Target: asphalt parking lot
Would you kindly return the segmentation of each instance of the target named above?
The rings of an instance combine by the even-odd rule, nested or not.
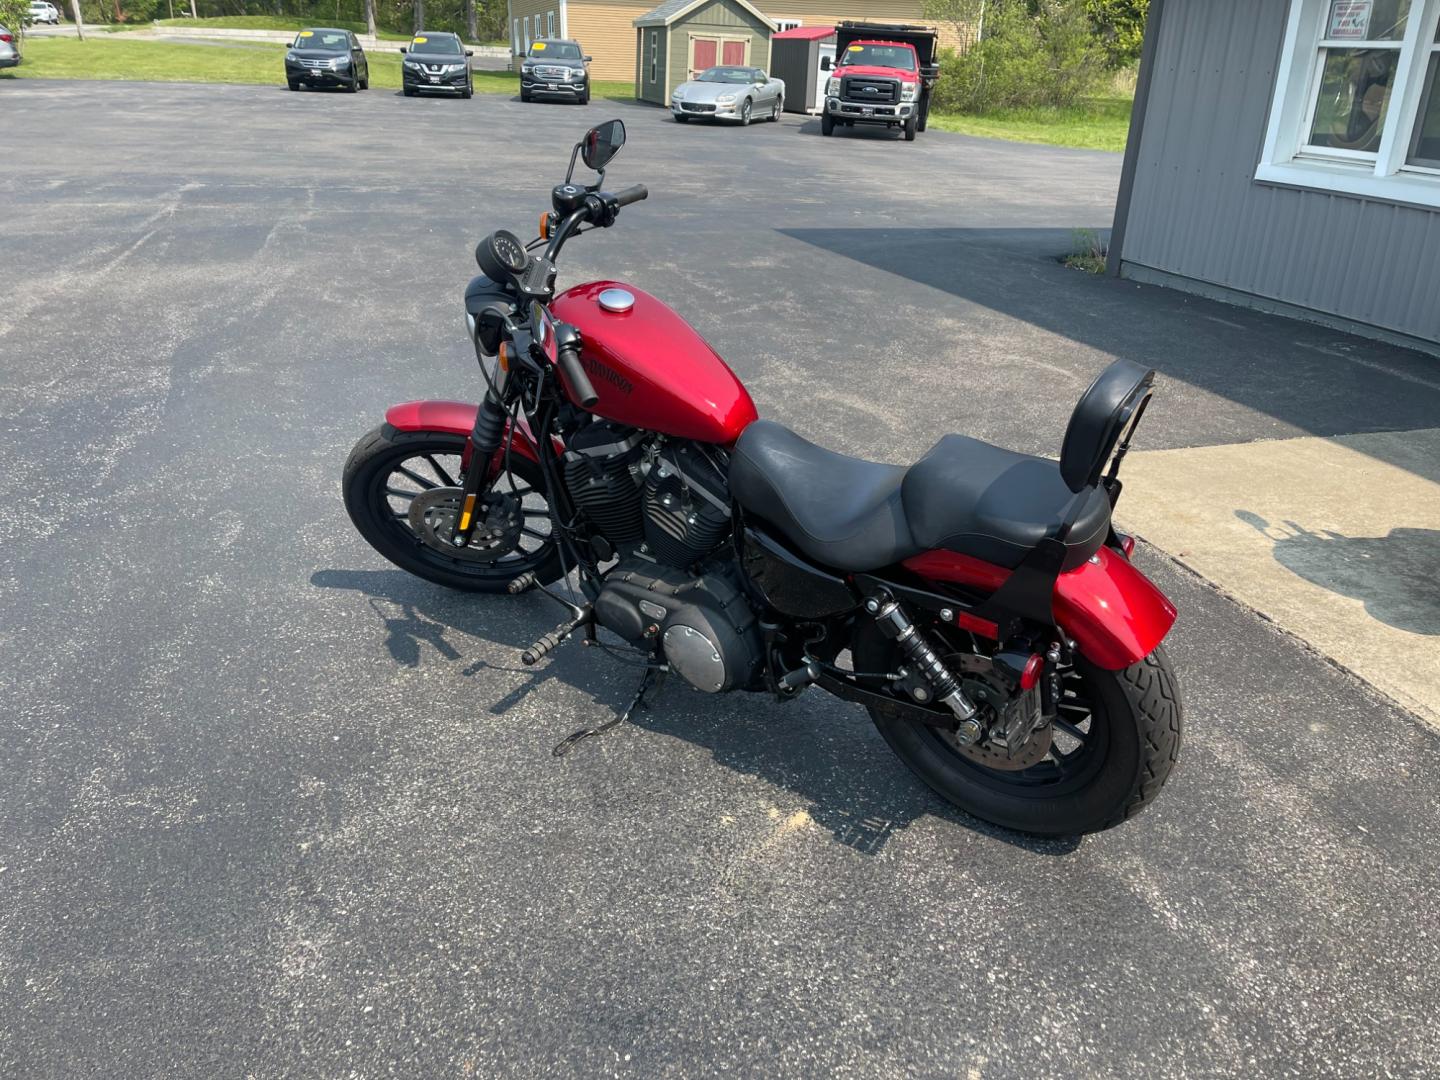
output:
[[[1225,345],[1211,305],[1078,274],[1055,263],[1072,229],[1108,226],[1119,157],[926,133],[910,145],[878,133],[824,140],[800,117],[740,130],[674,124],[651,108],[288,93],[275,87],[7,83],[0,199],[0,413],[7,466],[0,473],[0,762],[0,1076],[852,1076],[857,1077],[1422,1076],[1438,1057],[1435,897],[1440,744],[1411,717],[1152,550],[1141,561],[1183,613],[1170,645],[1190,710],[1182,764],[1154,808],[1122,828],[1078,842],[1035,842],[951,813],[903,771],[860,709],[814,694],[784,708],[750,696],[711,700],[672,685],[639,721],[556,761],[549,748],[624,702],[634,674],[576,647],[534,674],[517,651],[555,621],[542,599],[475,600],[393,571],[352,532],[337,493],[345,453],[393,401],[477,394],[459,303],[476,239],[500,225],[528,235],[584,126],[620,114],[631,134],[610,181],[652,189],[615,229],[570,245],[563,281],[619,276],[669,299],[729,359],[766,413],[839,450],[912,460],[947,429],[1053,454],[1076,396],[1112,355],[1147,357],[1166,377],[1141,438],[1150,449],[1217,444],[1370,424],[1418,427],[1436,403],[1412,384],[1304,353],[1323,395]],[[1309,330],[1237,312],[1272,359]]]

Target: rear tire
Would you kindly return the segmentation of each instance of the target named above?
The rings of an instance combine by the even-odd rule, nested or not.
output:
[[[563,570],[552,525],[548,541],[532,538],[533,549],[513,558],[502,556],[500,561],[485,563],[450,557],[422,543],[405,522],[394,515],[406,500],[396,497],[397,471],[402,464],[436,486],[450,486],[443,477],[436,477],[435,461],[449,472],[448,480],[459,483],[458,462],[466,441],[463,436],[431,431],[401,432],[384,423],[364,436],[352,450],[343,470],[342,491],[346,509],[357,530],[373,548],[400,569],[441,585],[464,591],[502,594],[513,579],[532,571],[543,585],[559,579]],[[517,453],[511,455],[511,482],[517,490],[528,486],[536,495],[526,497],[527,502],[543,500],[543,475],[538,465]],[[527,519],[549,521],[548,514],[533,514],[535,506],[527,507]],[[412,482],[407,485],[418,492],[422,486]]]
[[[874,723],[891,748],[919,778],[946,801],[971,814],[1007,828],[1040,835],[1070,836],[1109,829],[1136,815],[1154,800],[1177,762],[1182,738],[1183,708],[1176,678],[1162,646],[1149,656],[1120,672],[1105,671],[1081,659],[1074,670],[1091,699],[1090,731],[1076,752],[1084,755],[1068,778],[1045,784],[1041,765],[1018,773],[992,770],[959,755],[936,730],[871,707]]]

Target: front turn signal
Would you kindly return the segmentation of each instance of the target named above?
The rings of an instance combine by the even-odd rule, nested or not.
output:
[[[551,216],[549,212],[542,212],[539,223],[539,235],[541,239],[548,240],[550,237],[550,222]]]
[[[510,349],[511,347],[509,342],[501,342],[498,354],[498,364],[501,370],[507,373],[510,371]]]

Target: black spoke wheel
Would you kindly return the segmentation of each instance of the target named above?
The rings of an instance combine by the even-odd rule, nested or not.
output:
[[[1160,791],[1177,759],[1181,739],[1182,707],[1174,674],[1162,646],[1124,671],[1106,671],[1081,658],[1062,676],[1062,698],[1054,724],[1031,739],[1049,739],[1043,755],[1025,768],[994,768],[974,748],[962,746],[947,730],[918,723],[882,707],[870,708],[872,718],[887,743],[915,774],[945,800],[978,817],[1012,829],[1043,835],[1077,835],[1111,828],[1143,810]],[[887,671],[900,663],[888,642],[856,640],[856,670]]]
[[[400,432],[383,424],[365,436],[353,449],[343,472],[343,491],[346,508],[358,531],[378,552],[401,569],[446,586],[467,591],[504,592],[509,583],[524,573],[534,573],[543,584],[560,578],[562,566],[540,467],[515,451],[510,456],[510,469],[496,480],[489,497],[505,499],[518,518],[517,526],[491,548],[478,547],[455,554],[428,544],[414,526],[410,507],[420,496],[459,488],[465,437],[442,432]]]

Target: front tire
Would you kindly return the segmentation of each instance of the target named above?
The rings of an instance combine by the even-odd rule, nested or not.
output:
[[[783,108],[783,95],[776,98],[773,112],[770,118],[771,122],[779,122]]]
[[[1064,752],[1069,767],[1048,758],[1030,769],[1010,773],[989,768],[961,755],[939,731],[873,707],[870,711],[877,728],[894,751],[917,776],[946,801],[975,816],[1010,829],[1041,835],[1070,836],[1106,830],[1136,815],[1154,800],[1177,762],[1182,735],[1183,708],[1176,678],[1162,646],[1149,656],[1120,672],[1105,671],[1081,659],[1072,672],[1078,686],[1090,695],[1088,719],[1072,726],[1078,738],[1064,737],[1074,748]],[[1071,706],[1061,717],[1079,715]]]
[[[747,98],[742,105],[740,115],[740,126],[747,126],[751,123],[752,103],[751,99]]]
[[[913,113],[910,118],[906,120],[903,126],[904,137],[905,141],[915,141],[917,126],[917,120]]]
[[[454,487],[460,483],[459,467],[466,440],[463,436],[433,431],[403,432],[383,424],[365,435],[353,448],[343,470],[342,491],[346,509],[357,530],[374,549],[399,568],[440,585],[466,591],[503,594],[509,583],[526,572],[533,572],[543,585],[560,578],[563,568],[544,492],[543,475],[538,465],[518,453],[511,453],[510,472],[496,480],[495,491],[521,495],[525,530],[518,538],[518,547],[488,562],[449,556],[424,544],[408,525],[406,510],[412,498],[434,487]]]
[[[830,136],[833,134],[835,122],[828,113],[821,116],[821,132],[823,136]]]

